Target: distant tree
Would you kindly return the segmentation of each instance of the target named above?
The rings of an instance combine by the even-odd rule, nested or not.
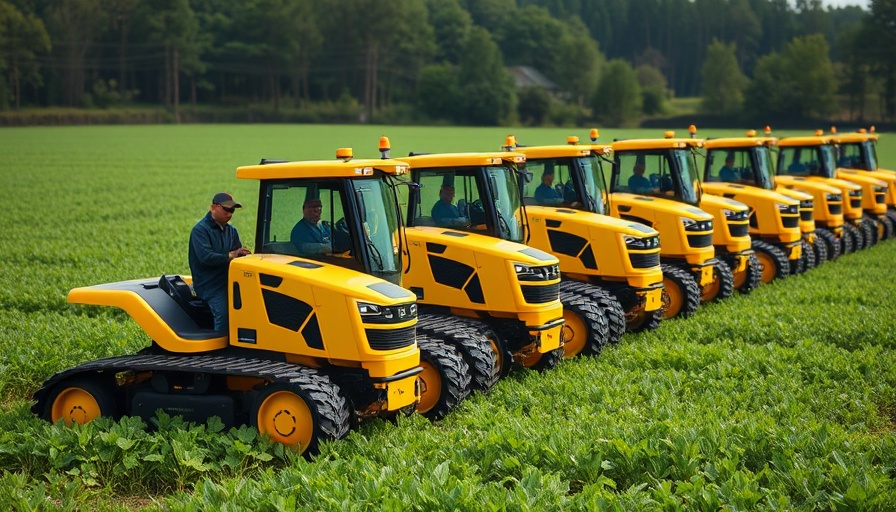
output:
[[[131,31],[131,27],[139,6],[140,0],[102,0],[102,8],[106,13],[110,28],[115,35],[119,46],[118,51],[118,77],[117,84],[119,93],[124,93],[127,88],[127,64],[128,48]]]
[[[22,87],[27,85],[38,86],[42,84],[38,56],[50,52],[50,40],[42,21],[32,13],[24,14],[11,4],[5,1],[0,1],[0,72],[4,77],[4,83],[0,86],[0,90],[8,90],[12,97],[12,103],[17,110],[21,106]],[[0,109],[7,106],[7,95],[4,91],[0,96]]]
[[[872,62],[871,56],[873,51],[860,24],[854,24],[842,30],[838,38],[838,44],[842,61],[838,66],[837,75],[841,77],[839,92],[846,96],[850,120],[865,119],[865,100],[872,88],[871,66]]]
[[[458,75],[463,106],[462,115],[465,122],[475,125],[499,125],[506,121],[516,107],[517,100],[512,78],[505,68],[500,50],[487,31],[480,27],[473,27],[467,39]]]
[[[523,87],[518,93],[519,102],[518,107],[519,118],[522,123],[533,126],[541,126],[550,113],[551,105],[551,99],[550,95],[544,88],[536,86]]]
[[[788,44],[782,54],[773,53],[765,56],[758,61],[754,74],[754,78],[747,91],[746,107],[749,111],[770,113],[795,117],[824,116],[831,112],[836,88],[833,65],[828,56],[828,46],[823,36],[818,34],[801,38],[796,38]]]
[[[890,119],[896,118],[896,0],[872,0],[871,7],[871,13],[866,19],[864,23],[868,30],[865,36],[869,42],[868,50],[873,61],[874,73],[883,81],[884,87],[883,97],[886,116]]]
[[[517,18],[517,0],[461,0],[461,3],[469,13],[475,25],[485,28],[489,33],[493,41],[501,45],[506,33],[518,30],[514,22]]]
[[[462,53],[463,44],[472,25],[472,20],[469,13],[463,8],[457,0],[427,0],[429,19],[434,31],[436,48],[435,57],[436,61],[458,64]]]
[[[555,64],[555,74],[553,78],[563,91],[567,92],[575,103],[582,107],[596,88],[600,77],[600,70],[605,64],[605,57],[600,51],[596,42],[590,35],[583,22],[577,16],[566,21],[559,43],[558,54]]]
[[[666,78],[658,68],[647,65],[642,65],[637,67],[636,72],[641,91],[642,103],[642,112],[646,115],[655,115],[662,114],[665,110],[665,106],[668,95],[668,90]]]
[[[621,59],[610,60],[603,72],[595,95],[592,102],[595,114],[602,123],[611,127],[619,127],[634,124],[640,115],[642,105],[641,90],[636,73],[626,61]]]
[[[518,15],[513,23],[514,29],[507,32],[500,44],[508,65],[521,65],[532,66],[549,78],[553,79],[557,77],[556,64],[561,55],[561,46],[562,36],[566,30],[564,23],[553,17],[547,9],[532,5],[518,11]]]
[[[734,44],[726,44],[714,39],[707,49],[707,55],[702,67],[701,77],[702,110],[707,113],[714,113],[726,115],[739,113],[743,109],[744,91],[748,81],[741,71],[736,58],[736,49]]]
[[[85,89],[86,66],[85,61],[95,44],[95,39],[100,28],[105,22],[105,16],[100,0],[60,0],[51,4],[46,13],[46,23],[55,54],[58,54],[57,67],[62,79],[63,89],[63,103],[68,106],[81,106]]]
[[[457,77],[458,72],[457,66],[447,63],[433,64],[426,66],[421,70],[418,82],[418,97],[417,101],[420,109],[433,119],[440,120],[461,121],[459,114],[463,107],[463,103]]]

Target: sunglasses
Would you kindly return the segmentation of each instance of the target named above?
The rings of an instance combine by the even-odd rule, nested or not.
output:
[[[235,212],[235,208],[229,208],[219,204],[218,206],[220,206],[224,211],[229,213],[232,214]]]

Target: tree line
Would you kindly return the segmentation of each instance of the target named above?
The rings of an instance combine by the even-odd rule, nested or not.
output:
[[[703,112],[736,116],[750,113],[817,118],[841,113],[862,121],[879,101],[885,121],[894,118],[896,107],[896,0],[873,0],[869,12],[857,7],[825,9],[818,0],[727,0],[241,0],[0,0],[0,110],[34,107],[102,107],[137,104],[159,104],[178,114],[182,105],[243,106],[262,103],[274,111],[295,109],[328,120],[347,114],[363,121],[442,122],[481,125],[509,123],[554,124],[596,120],[608,125],[626,125],[646,116],[663,115],[670,97],[700,97]],[[518,87],[509,69],[524,66],[535,69],[557,87]]]

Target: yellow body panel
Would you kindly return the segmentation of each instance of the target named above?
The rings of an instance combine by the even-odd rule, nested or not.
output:
[[[696,207],[665,199],[620,192],[611,193],[611,210],[614,217],[642,219],[660,233],[661,243],[661,256],[684,259],[691,265],[704,265],[715,256],[715,251],[712,245],[699,248],[691,248],[688,244],[686,235],[712,235],[712,231],[685,231],[681,218],[697,221],[713,221],[712,215]],[[712,272],[710,267],[710,282]]]
[[[150,305],[135,292],[130,290],[131,285],[139,284],[154,285],[158,283],[159,278],[154,278],[96,285],[72,289],[68,295],[68,302],[72,303],[118,307],[128,313],[147,334],[153,340],[166,350],[185,353],[196,353],[214,350],[226,347],[228,343],[227,337],[210,337],[206,339],[186,339],[178,336]]]
[[[528,241],[529,245],[549,252],[559,259],[562,273],[598,277],[610,280],[625,281],[634,288],[649,288],[662,282],[662,272],[659,266],[644,268],[634,268],[629,253],[647,255],[660,252],[659,247],[641,251],[629,250],[626,246],[624,236],[646,237],[660,235],[657,231],[641,224],[600,214],[566,208],[559,208],[533,205],[526,208],[531,235]],[[571,255],[552,248],[549,233],[553,230],[561,232],[568,236],[580,237],[584,244],[578,254]],[[585,266],[588,259],[584,254],[593,255],[594,266]]]
[[[714,216],[713,244],[729,253],[739,253],[748,250],[752,247],[752,241],[748,233],[748,219],[737,221],[730,221],[725,214],[725,210],[746,213],[750,210],[746,205],[733,199],[703,193],[700,203],[700,209]],[[729,227],[739,226],[744,228],[744,236],[732,236]]]
[[[844,222],[843,203],[848,201],[848,195],[844,196],[841,189],[817,180],[811,180],[805,177],[783,176],[775,176],[776,192],[793,197],[795,192],[800,192],[812,196],[814,207],[813,211],[815,222],[818,226],[834,230],[841,228]],[[839,196],[836,200],[828,199],[829,196]]]
[[[269,179],[329,177],[334,178],[357,178],[372,175],[375,168],[394,175],[404,175],[409,171],[406,163],[397,160],[385,159],[353,159],[346,160],[301,161],[242,166],[237,168],[237,178],[244,179]]]
[[[887,207],[886,201],[888,188],[892,188],[889,182],[870,175],[868,171],[860,171],[844,169],[837,169],[837,177],[842,180],[859,185],[862,189],[862,209],[869,214],[880,215],[886,213]],[[896,175],[893,180],[896,181]]]
[[[556,289],[560,281],[557,258],[545,252],[514,242],[468,232],[436,227],[414,227],[405,229],[411,263],[403,277],[402,284],[416,294],[418,303],[449,307],[456,313],[479,317],[515,318],[523,322],[535,338],[542,352],[560,348],[559,330],[562,325],[562,304],[558,298],[542,303],[530,303],[525,300],[522,287]],[[554,267],[556,275],[545,281],[520,283],[514,268],[514,262],[536,267]],[[462,282],[443,279],[438,269],[444,269],[444,261],[451,261],[453,267],[465,271]],[[559,321],[558,325],[545,329]]]
[[[708,195],[729,197],[749,208],[750,214],[754,219],[755,227],[749,227],[750,235],[760,238],[772,238],[785,243],[792,242],[799,240],[801,235],[801,227],[784,227],[784,218],[789,217],[799,219],[799,214],[783,214],[776,204],[782,204],[799,207],[799,201],[780,193],[752,186],[732,183],[714,182],[703,182],[704,201]],[[701,209],[707,210],[701,201]],[[814,232],[814,221],[812,221],[812,229]],[[812,196],[807,196],[810,201]]]
[[[395,306],[415,302],[414,294],[372,276],[341,267],[284,255],[267,254],[249,256],[232,260],[229,269],[231,288],[238,285],[242,302],[237,309],[232,292],[230,298],[230,342],[233,346],[307,356],[326,360],[335,365],[364,367],[372,377],[386,377],[420,364],[416,343],[398,349],[388,350],[375,350],[368,344],[366,331],[412,328],[416,323],[416,317],[387,324],[362,323],[357,303],[364,302],[385,306]],[[269,294],[279,294],[312,309],[297,330],[275,324],[270,321],[271,307],[266,305],[265,290]],[[321,340],[318,347],[302,336],[303,328],[312,320],[312,316],[316,316]],[[275,287],[264,283],[263,276],[274,276],[283,280]],[[255,330],[254,340],[247,341],[241,330]],[[313,268],[290,265],[294,262],[309,262]],[[370,287],[385,287],[391,297]]]

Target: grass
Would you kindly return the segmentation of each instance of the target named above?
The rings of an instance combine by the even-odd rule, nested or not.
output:
[[[0,278],[0,506],[14,510],[62,509],[267,510],[467,509],[484,510],[683,509],[886,510],[896,507],[896,332],[893,328],[895,241],[890,241],[727,301],[703,307],[692,319],[666,322],[655,332],[630,335],[598,357],[568,361],[548,373],[514,372],[487,396],[474,395],[444,421],[433,425],[419,416],[366,424],[343,440],[326,444],[317,460],[305,461],[259,439],[250,428],[225,431],[216,422],[190,427],[174,418],[147,429],[139,420],[105,421],[69,429],[47,424],[30,415],[28,397],[52,373],[91,359],[136,351],[149,340],[127,316],[114,310],[67,305],[65,295],[71,287],[170,273],[188,273],[186,247],[189,231],[215,192],[229,190],[246,207],[233,218],[245,241],[254,238],[255,183],[235,180],[234,169],[262,158],[331,159],[337,147],[352,146],[359,157],[375,157],[378,136],[389,135],[395,156],[414,151],[497,150],[511,129],[312,126],[227,126],[215,125],[3,129],[0,139],[2,197],[6,218],[0,236],[5,271]],[[560,143],[573,131],[562,129],[514,129],[521,144]],[[601,140],[658,135],[648,130],[603,130]],[[883,164],[896,161],[896,147],[883,134],[878,156]],[[732,135],[742,131],[714,131],[701,136]]]

